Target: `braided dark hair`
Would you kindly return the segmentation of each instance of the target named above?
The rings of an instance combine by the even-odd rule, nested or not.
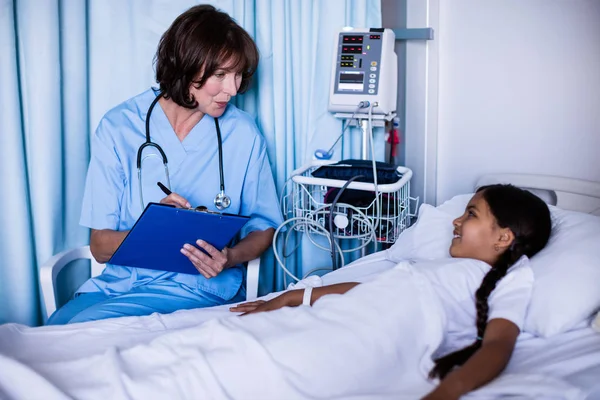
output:
[[[548,207],[542,200],[530,192],[511,185],[497,184],[478,188],[496,220],[499,227],[510,229],[514,236],[513,242],[507,250],[502,253],[489,271],[484,277],[475,295],[477,316],[476,321],[478,339],[474,343],[467,347],[435,360],[435,365],[429,374],[430,378],[438,377],[442,380],[454,367],[462,365],[481,347],[481,339],[484,335],[487,325],[489,307],[488,298],[498,283],[506,274],[509,268],[524,255],[531,257],[541,250],[547,244],[551,231],[551,219]]]

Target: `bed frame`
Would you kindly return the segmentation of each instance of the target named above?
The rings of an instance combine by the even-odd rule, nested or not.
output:
[[[600,216],[600,182],[553,176],[529,174],[488,174],[481,177],[476,184],[475,189],[489,184],[508,183],[529,190],[551,205],[558,206],[564,209],[583,212]]]

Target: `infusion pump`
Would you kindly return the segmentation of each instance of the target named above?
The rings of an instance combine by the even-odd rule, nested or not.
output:
[[[338,33],[335,43],[328,111],[336,113],[367,113],[367,107],[357,110],[359,103],[367,101],[373,106],[372,114],[389,115],[396,111],[397,87],[397,77],[398,73],[397,56],[394,51],[395,37],[394,33],[391,29],[377,28],[359,28],[344,30]]]

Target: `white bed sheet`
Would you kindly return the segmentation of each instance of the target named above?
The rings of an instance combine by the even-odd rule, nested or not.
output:
[[[600,334],[590,327],[590,321],[586,321],[571,331],[548,338],[535,337],[526,333],[522,334],[519,338],[516,348],[506,369],[498,379],[488,385],[481,393],[488,395],[498,392],[507,397],[507,389],[509,383],[520,381],[523,385],[528,383],[532,385],[547,384],[554,385],[557,389],[556,399],[568,398],[567,393],[572,398],[577,398],[589,400],[600,400]],[[478,398],[478,392],[473,392],[473,397]],[[516,385],[514,389],[518,389],[520,385]],[[524,388],[522,393],[528,392]]]
[[[587,322],[574,330],[548,339],[537,338],[526,334],[521,335],[514,354],[505,372],[495,381],[478,391],[472,393],[466,398],[481,399],[506,397],[528,399],[538,398],[559,399],[578,399],[593,400],[600,399],[600,334],[592,330]],[[227,306],[198,310],[184,310],[166,315],[155,314],[147,317],[132,317],[91,322],[73,325],[32,328],[14,324],[0,325],[0,354],[18,361],[23,365],[34,365],[43,363],[75,360],[101,354],[112,348],[126,349],[135,345],[148,343],[168,331],[174,332],[196,326],[207,320],[231,316]],[[387,260],[383,252],[368,257],[357,263],[323,277],[322,284],[330,284],[345,281],[368,281],[384,270],[390,269],[395,263]],[[320,279],[313,277],[308,282],[317,285],[321,283]],[[272,294],[266,298],[276,296]]]
[[[32,398],[40,394],[37,388],[33,388],[26,383],[35,380],[43,387],[46,398],[61,399],[66,397],[95,399],[116,398],[142,398],[289,399],[344,399],[360,396],[416,399],[431,390],[433,383],[427,381],[426,376],[432,366],[431,355],[443,338],[445,319],[444,312],[429,282],[420,274],[414,273],[406,262],[367,284],[358,286],[343,296],[333,295],[321,299],[312,307],[287,308],[240,318],[228,314],[229,318],[214,319],[186,329],[172,330],[147,343],[118,349],[110,348],[95,355],[68,360],[41,360],[31,353],[33,360],[26,362],[0,356],[0,369],[8,372],[0,375],[0,394],[3,390],[10,398]],[[392,304],[405,304],[410,301],[413,305],[405,309],[388,306]]]
[[[142,317],[128,317],[57,326],[46,326],[33,328],[17,324],[8,324],[0,325],[0,353],[24,362],[66,361],[101,353],[111,347],[126,348],[136,344],[147,343],[165,332],[196,326],[208,320],[230,316],[230,304],[204,309],[182,310],[169,314],[154,314]],[[396,263],[388,260],[386,252],[379,252],[365,257],[344,268],[320,277],[312,276],[298,283],[295,287],[301,288],[308,284],[312,286],[327,285],[342,282],[359,281],[363,282],[372,279],[380,273],[393,267]],[[265,300],[275,297],[281,293],[279,292],[260,297]]]

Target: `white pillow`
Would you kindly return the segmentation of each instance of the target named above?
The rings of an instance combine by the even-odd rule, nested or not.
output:
[[[392,261],[397,262],[408,259],[429,259],[450,258],[449,249],[451,243],[453,232],[452,218],[447,214],[428,204],[422,204],[419,209],[418,218],[415,224],[401,234],[393,245],[388,251],[387,257]]]
[[[600,217],[550,206],[553,223],[553,231],[548,245],[535,256],[531,258],[531,265],[535,278],[533,293],[525,323],[525,330],[539,336],[548,337],[571,329],[587,318],[600,307]],[[448,251],[452,237],[452,220],[462,214],[472,194],[458,195],[436,208],[429,205],[421,205],[417,223],[399,237],[397,243],[388,250],[390,259],[397,260],[409,258],[426,259],[450,257]]]
[[[475,194],[476,193],[470,193],[466,194],[458,195],[446,201],[437,207],[439,210],[451,215],[454,218],[461,216],[464,212],[468,203]]]
[[[535,279],[532,298],[525,323],[525,330],[540,336],[548,337],[571,329],[591,315],[596,310],[600,308],[600,217],[573,211],[563,210],[550,206],[553,222],[553,231],[548,245],[530,260]]]
[[[453,235],[453,220],[463,214],[466,207],[473,194],[457,195],[436,208],[428,204],[422,204],[419,209],[417,221],[408,229],[401,234],[395,243],[388,251],[388,258],[396,262],[407,259],[429,259],[450,258],[449,250]]]

